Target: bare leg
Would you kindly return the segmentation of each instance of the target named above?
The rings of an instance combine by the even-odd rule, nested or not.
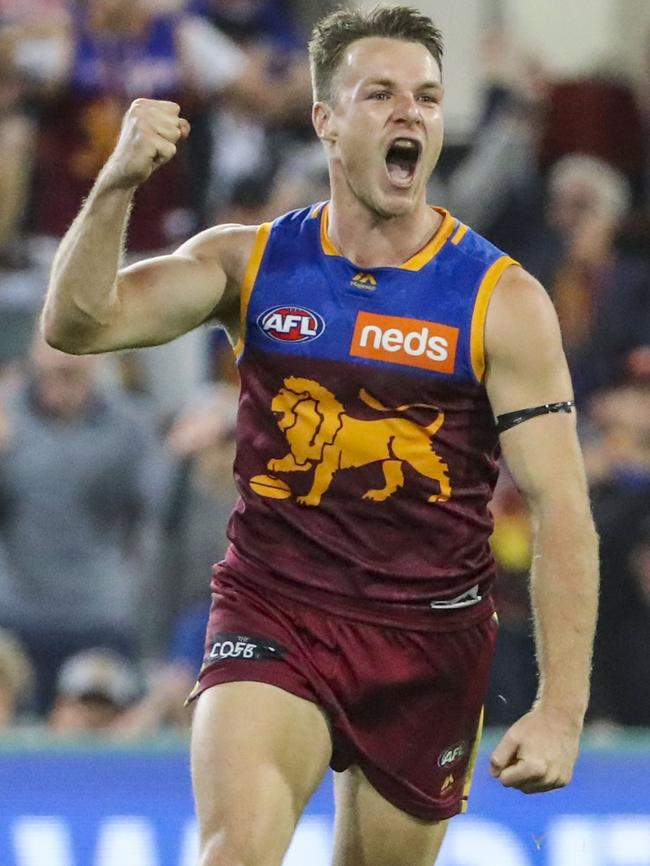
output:
[[[325,717],[316,705],[270,685],[252,682],[238,682],[213,686],[199,697],[193,721],[192,742],[192,773],[201,848],[200,866],[280,866],[304,806],[323,776],[331,756],[331,740]]]
[[[386,801],[369,783],[358,767],[352,767],[336,777],[335,785],[336,803],[336,822],[333,866],[433,866],[443,840],[448,821],[430,822],[420,820],[405,813]]]

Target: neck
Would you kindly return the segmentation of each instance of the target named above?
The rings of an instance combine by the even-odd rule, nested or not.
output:
[[[328,212],[328,232],[331,242],[345,258],[362,268],[402,265],[426,245],[437,231],[442,221],[440,214],[427,205],[424,200],[411,212],[398,216],[386,217],[372,211],[357,200],[347,202],[336,196],[334,189]]]

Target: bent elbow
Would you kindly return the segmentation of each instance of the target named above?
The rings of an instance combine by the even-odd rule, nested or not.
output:
[[[44,340],[50,347],[67,354],[80,355],[92,353],[93,349],[82,329],[72,324],[63,325],[45,311],[40,319],[40,333]]]

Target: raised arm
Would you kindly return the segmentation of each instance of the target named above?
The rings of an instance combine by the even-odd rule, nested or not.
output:
[[[530,587],[539,674],[538,694],[532,710],[510,728],[492,754],[492,773],[506,786],[516,787],[527,793],[550,790],[568,784],[578,752],[580,735],[588,701],[592,651],[597,611],[598,581],[598,555],[596,535],[591,517],[585,475],[576,430],[575,412],[558,411],[533,416],[500,434],[504,458],[515,482],[528,503],[533,529],[533,558]],[[488,310],[485,339],[487,363],[486,386],[495,416],[573,399],[572,390],[555,311],[544,289],[521,268],[508,268],[496,288]]]
[[[213,317],[218,318],[237,306],[238,276],[254,241],[255,229],[236,226],[223,226],[203,232],[180,247],[174,254],[156,257],[119,271],[132,199],[137,187],[148,179],[152,172],[175,155],[178,141],[189,134],[189,124],[180,115],[179,105],[169,102],[140,99],[134,102],[124,118],[121,134],[115,150],[100,173],[89,196],[60,245],[55,258],[43,312],[43,330],[48,343],[63,351],[76,354],[103,352],[130,347],[154,345],[167,342]]]

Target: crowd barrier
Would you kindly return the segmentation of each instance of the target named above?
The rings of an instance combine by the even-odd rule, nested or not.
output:
[[[183,741],[155,740],[136,746],[118,747],[89,741],[66,744],[12,738],[0,741],[0,866],[197,866],[197,841],[191,794],[187,743]],[[571,786],[559,792],[530,796],[504,789],[488,775],[490,740],[483,745],[476,770],[468,814],[452,820],[438,866],[650,866],[650,737],[629,735],[605,746],[585,745]],[[328,776],[311,800],[285,860],[285,866],[327,866],[331,854],[332,780]]]

